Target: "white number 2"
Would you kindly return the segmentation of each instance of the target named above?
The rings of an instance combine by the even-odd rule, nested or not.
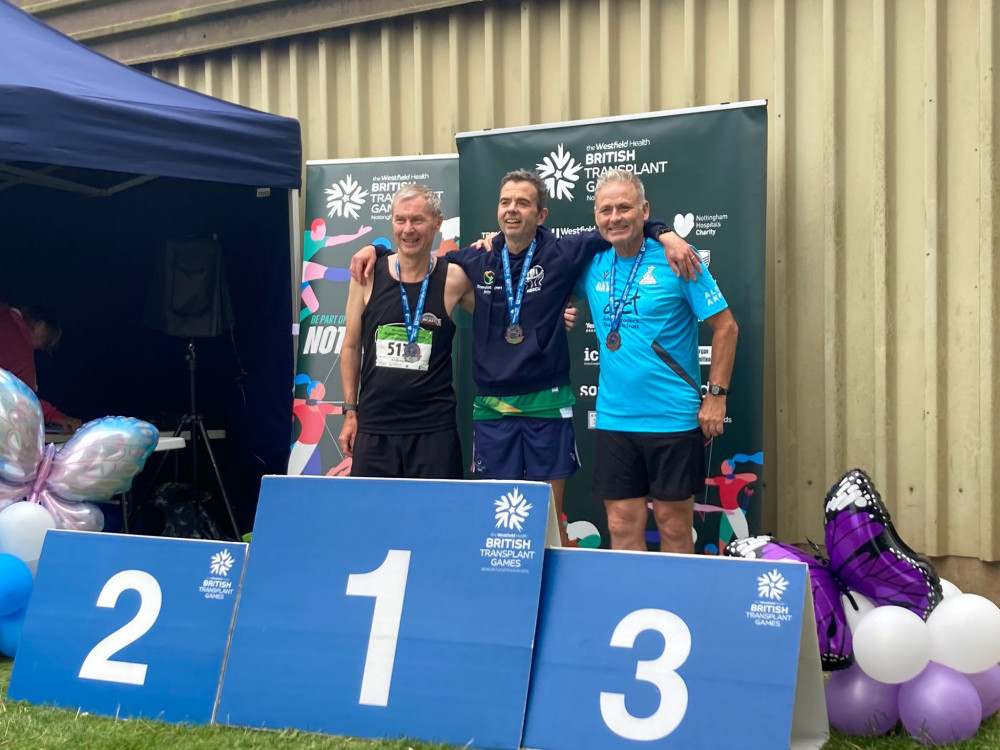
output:
[[[375,604],[361,688],[359,705],[387,706],[411,554],[409,550],[389,550],[383,563],[376,569],[367,573],[349,575],[346,593],[350,596],[366,596],[375,597]]]
[[[632,648],[637,636],[644,631],[651,630],[661,634],[665,641],[663,653],[654,660],[638,661],[635,676],[637,680],[651,683],[658,688],[660,696],[658,708],[648,717],[638,718],[629,713],[625,704],[625,694],[619,693],[600,692],[600,712],[608,728],[621,737],[637,741],[655,741],[667,736],[676,729],[684,718],[688,702],[688,691],[683,679],[675,672],[688,658],[691,648],[691,633],[684,621],[672,612],[656,609],[642,609],[631,612],[620,621],[613,632],[610,643],[612,647]]]
[[[79,673],[79,678],[136,685],[144,685],[147,668],[146,664],[112,660],[108,658],[144,635],[156,621],[162,605],[162,592],[156,579],[148,573],[138,570],[126,570],[116,574],[109,579],[100,592],[96,606],[114,609],[119,597],[125,590],[136,590],[140,596],[140,608],[133,619],[95,645],[84,660]]]

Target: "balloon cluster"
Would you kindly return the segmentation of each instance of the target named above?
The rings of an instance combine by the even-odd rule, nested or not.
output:
[[[884,735],[900,720],[912,736],[925,743],[951,742],[972,737],[983,719],[1000,709],[1000,608],[983,597],[963,593],[951,583],[940,579],[929,560],[910,549],[899,537],[881,498],[864,471],[854,468],[833,485],[824,500],[826,557],[811,555],[766,535],[732,541],[724,550],[727,555],[754,559],[799,561],[808,564],[821,660],[825,670],[834,671],[825,685],[830,724],[847,734]]]
[[[830,724],[846,734],[879,735],[888,732],[900,719],[910,735],[924,743],[948,743],[970,738],[978,731],[981,721],[1000,710],[1000,607],[978,595],[962,593],[954,584],[942,579],[944,598],[933,610],[926,621],[901,606],[877,606],[857,593],[850,594],[858,608],[844,605],[853,637],[855,664],[846,670],[834,672],[825,685]]]
[[[103,514],[95,503],[110,500],[114,495],[127,490],[158,442],[158,432],[153,425],[139,420],[121,417],[108,417],[88,422],[59,450],[52,444],[45,445],[42,410],[35,394],[10,372],[0,369],[0,652],[13,657],[20,635],[20,629],[46,531],[51,528],[96,531],[103,530]]]

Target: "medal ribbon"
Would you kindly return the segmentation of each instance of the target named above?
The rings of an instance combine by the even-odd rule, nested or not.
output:
[[[516,298],[512,286],[512,277],[508,249],[506,243],[503,248],[502,255],[507,305],[511,325],[518,323],[528,273],[536,244],[533,240],[525,256],[517,288]]]
[[[612,260],[609,282],[609,295],[611,314],[610,331],[617,331],[622,317],[627,297],[641,263],[644,257],[646,246],[644,242],[636,256],[620,299],[616,301],[614,297],[615,285],[615,269],[617,262],[617,253]]]
[[[433,265],[433,259],[429,259],[428,270],[422,282],[416,307],[411,315],[408,297],[401,279],[399,262],[397,253],[396,264],[397,279],[399,279],[399,287],[401,296],[404,319],[408,342],[412,343],[416,341],[417,336],[420,326],[430,276]]]

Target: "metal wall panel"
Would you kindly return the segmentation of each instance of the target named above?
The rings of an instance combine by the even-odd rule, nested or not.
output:
[[[303,121],[305,155],[311,159],[452,152],[454,132],[624,114],[760,98],[769,99],[769,182],[765,376],[766,492],[776,505],[765,525],[785,540],[822,539],[822,495],[843,471],[860,465],[874,476],[905,540],[929,554],[1000,560],[997,395],[998,268],[997,63],[999,0],[528,0],[468,4],[148,66],[161,78]]]

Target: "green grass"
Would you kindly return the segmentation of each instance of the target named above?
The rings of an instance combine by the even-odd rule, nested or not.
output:
[[[451,746],[404,740],[372,741],[313,734],[291,730],[278,732],[230,727],[214,727],[175,725],[145,720],[119,720],[3,699],[0,703],[0,748],[17,748],[45,750],[63,748],[95,750],[164,750],[171,747],[189,750],[263,750],[274,748],[289,750],[445,750]],[[835,732],[823,750],[914,750],[925,747],[908,736],[904,730],[898,729],[893,734],[879,738],[848,737]],[[995,716],[984,723],[976,737],[969,741],[945,746],[957,750],[995,750],[1000,747],[1000,721]],[[0,689],[5,697],[13,662],[0,656]],[[726,736],[720,736],[719,749],[739,747],[738,729],[726,726]]]

